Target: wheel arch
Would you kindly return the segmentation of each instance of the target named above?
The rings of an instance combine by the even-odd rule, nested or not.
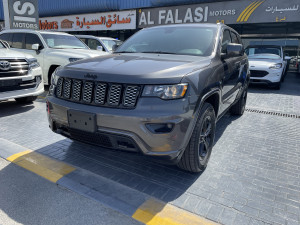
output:
[[[51,76],[53,72],[54,72],[57,67],[61,66],[62,65],[58,65],[54,64],[55,65],[51,65],[49,68],[48,73],[48,77],[47,75],[48,79],[48,83],[50,86],[51,80]]]

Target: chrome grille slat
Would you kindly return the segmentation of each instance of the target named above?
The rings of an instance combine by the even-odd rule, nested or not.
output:
[[[81,93],[82,85],[82,81],[78,80],[74,80],[73,82],[72,89],[72,99],[76,101],[80,101]]]
[[[135,107],[141,90],[140,86],[123,84],[107,83],[93,81],[87,80],[83,80],[67,78],[60,77],[57,82],[56,95],[58,98],[62,98],[71,101],[83,103],[83,104],[96,105],[107,107],[134,108]]]
[[[64,98],[65,98],[69,99],[71,95],[71,87],[72,83],[71,79],[65,79],[64,82],[63,87],[63,91],[64,89],[63,94]]]
[[[60,97],[62,96],[63,80],[63,78],[59,78],[57,82],[56,93],[57,96]]]
[[[92,82],[86,82],[84,83],[83,92],[83,101],[89,103],[91,103],[92,100],[93,90],[94,83]]]
[[[98,83],[96,84],[95,97],[95,103],[98,104],[104,105],[103,104],[105,103],[105,99],[106,95],[107,85],[104,83]]]
[[[137,86],[127,86],[124,97],[123,104],[126,107],[134,107],[136,103],[137,98],[139,93],[139,87]]]
[[[121,85],[117,85],[113,84],[114,85],[111,85],[108,96],[108,103],[109,105],[118,106],[120,102],[122,87]]]
[[[23,76],[28,74],[29,66],[28,62],[24,59],[14,59],[0,58],[0,61],[7,61],[10,63],[10,67],[9,70],[5,71],[0,69],[1,78],[2,77],[6,77],[5,75],[7,75],[7,77],[17,76]]]

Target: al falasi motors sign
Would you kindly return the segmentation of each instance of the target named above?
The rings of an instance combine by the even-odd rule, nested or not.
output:
[[[152,26],[172,24],[193,23],[218,23],[233,24],[256,23],[291,22],[300,22],[300,0],[294,0],[285,1],[279,0],[243,0],[241,1],[226,1],[213,3],[186,5],[157,8],[142,9],[138,10],[138,28],[150,27]]]
[[[129,10],[127,11],[110,12],[104,13],[84,14],[63,16],[53,17],[48,17],[40,18],[39,25],[40,30],[45,30],[68,31],[84,31],[107,30],[117,30],[136,29],[136,10]]]

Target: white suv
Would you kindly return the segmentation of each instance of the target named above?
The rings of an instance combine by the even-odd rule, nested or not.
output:
[[[6,45],[6,44],[0,41],[0,101],[14,98],[18,102],[25,103],[34,101],[38,95],[44,92],[44,86],[42,80],[42,71],[37,60],[30,55],[10,50]]]
[[[55,69],[59,66],[63,66],[77,60],[108,54],[104,52],[92,50],[87,47],[84,43],[74,36],[66,33],[58,32],[37,31],[31,30],[8,30],[0,32],[0,40],[8,42],[12,49],[17,51],[22,52],[33,55],[38,61],[42,68],[44,76],[44,84],[50,84],[51,76]]]

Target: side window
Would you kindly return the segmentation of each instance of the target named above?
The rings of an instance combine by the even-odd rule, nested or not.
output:
[[[12,49],[13,48],[23,49],[23,42],[25,34],[26,33],[13,33],[12,45]]]
[[[12,33],[5,33],[1,35],[0,36],[0,40],[5,41],[11,46],[12,44]]]
[[[97,50],[97,46],[102,46],[103,47],[99,41],[94,39],[88,39],[88,44],[89,48],[96,50]],[[104,48],[103,49],[104,51]]]
[[[28,33],[27,33],[25,37],[25,48],[31,50],[32,50],[32,45],[35,44],[39,44],[39,47],[40,45],[42,50],[43,46],[43,45],[40,39],[36,34]]]
[[[230,32],[229,30],[225,30],[223,33],[223,37],[222,42],[221,51],[222,53],[226,53],[227,47],[228,44],[231,43],[231,39]]]
[[[83,43],[87,44],[86,41],[86,39],[84,38],[79,38]]]
[[[232,43],[240,44],[237,34],[233,32],[231,32],[232,38]]]

